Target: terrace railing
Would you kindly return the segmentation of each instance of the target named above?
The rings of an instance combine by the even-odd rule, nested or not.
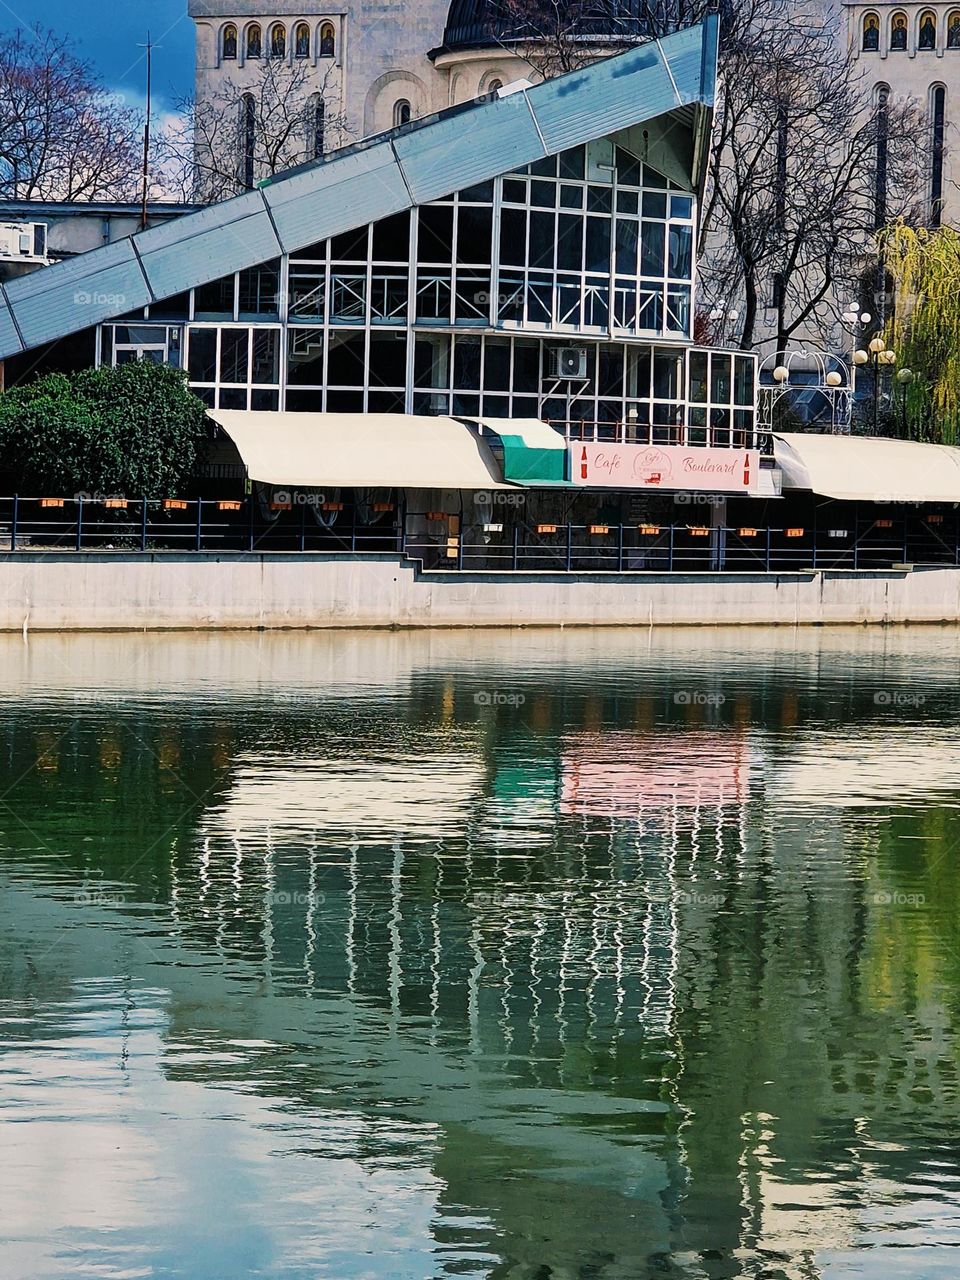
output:
[[[776,525],[761,526],[697,524],[694,512],[688,521],[628,523],[527,522],[521,515],[465,526],[462,513],[401,513],[393,503],[382,503],[375,523],[364,522],[350,504],[338,502],[300,503],[289,493],[290,501],[261,502],[257,499],[0,498],[0,553],[253,554],[261,553],[394,554],[419,562],[424,570],[453,572],[596,573],[785,572],[809,569],[883,569],[898,564],[960,565],[960,512],[904,512],[892,517],[853,511],[832,518],[832,527]]]
[[[695,447],[711,447],[758,450],[764,453],[772,453],[772,437],[770,433],[755,426],[743,427],[718,424],[701,426],[662,422],[652,424],[619,420],[553,419],[549,423],[570,442],[635,444],[648,445],[677,445]]]

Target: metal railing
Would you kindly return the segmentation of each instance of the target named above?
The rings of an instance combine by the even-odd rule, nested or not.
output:
[[[948,539],[905,529],[891,533],[868,521],[850,523],[850,529],[839,531],[794,527],[699,526],[691,524],[548,524],[529,529],[519,524],[479,541],[405,534],[404,554],[421,560],[425,568],[470,571],[593,573],[597,572],[691,572],[770,573],[820,569],[859,570],[890,568],[893,564],[914,563],[960,566],[960,541],[954,529]]]
[[[769,430],[761,430],[755,426],[747,428],[726,425],[696,426],[671,423],[642,423],[626,420],[549,419],[550,425],[557,429],[569,442],[636,444],[651,446],[679,445],[686,447],[709,447],[758,450],[765,453],[772,453],[772,437]]]
[[[385,503],[373,523],[349,502],[263,502],[256,498],[203,499],[31,498],[0,496],[0,552],[268,553],[394,554],[416,561],[426,570],[522,572],[681,572],[773,573],[809,569],[878,570],[905,563],[960,566],[960,516],[956,513],[916,513],[894,519],[848,513],[834,519],[834,527],[716,525],[694,523],[526,522],[520,517],[464,528],[462,514],[441,512],[403,514],[396,503]]]
[[[343,504],[275,503],[262,503],[254,499],[209,499],[31,498],[0,498],[0,551],[203,552],[335,551],[344,552],[401,552],[403,539],[395,515],[376,524],[359,523],[352,512],[344,519]]]

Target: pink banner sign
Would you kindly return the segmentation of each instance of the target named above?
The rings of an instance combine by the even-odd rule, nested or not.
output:
[[[749,494],[759,491],[760,451],[743,449],[574,442],[569,444],[571,479],[574,484],[628,489],[693,490]]]

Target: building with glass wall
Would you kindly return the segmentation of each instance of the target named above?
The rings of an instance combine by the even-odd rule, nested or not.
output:
[[[602,138],[217,279],[99,329],[97,360],[109,364],[142,357],[183,363],[193,388],[211,409],[337,413],[377,413],[544,419],[571,438],[755,445],[753,358],[691,347],[696,195],[619,145]]]
[[[475,500],[476,492],[525,489],[522,518],[542,537],[574,518],[596,539],[628,520],[631,540],[681,492],[719,495],[712,524],[726,498],[772,498],[780,491],[770,440],[757,426],[753,355],[696,346],[694,336],[697,211],[710,132],[716,70],[717,20],[705,22],[538,85],[518,84],[362,141],[238,196],[7,285],[0,292],[0,347],[9,383],[36,367],[150,360],[181,366],[216,426],[211,464],[219,476],[238,475],[266,503],[270,486],[333,494],[328,526],[346,509],[355,523],[376,508],[414,519],[402,528],[446,546],[472,532],[484,547],[520,520],[520,499],[504,517]]]

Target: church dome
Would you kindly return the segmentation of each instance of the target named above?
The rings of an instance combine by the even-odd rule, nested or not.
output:
[[[597,0],[596,4],[584,5],[581,0],[570,0],[567,14],[543,0],[451,0],[443,40],[444,52],[487,46],[500,46],[533,40],[556,40],[562,30],[561,38],[605,41],[615,39],[630,42],[649,33],[648,10],[645,0]]]

